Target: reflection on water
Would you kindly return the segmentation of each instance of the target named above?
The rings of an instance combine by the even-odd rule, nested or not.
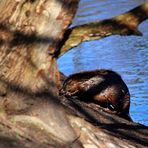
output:
[[[122,36],[117,35],[108,37],[101,40],[94,41],[82,43],[81,45],[67,53],[58,60],[59,69],[67,75],[84,70],[90,70],[94,69],[101,68],[111,69],[118,72],[122,77],[125,81],[129,88],[131,95],[131,106],[130,113],[134,121],[147,125],[148,125],[148,51],[147,53],[148,47],[148,30],[147,32],[148,25],[148,21],[144,21],[139,27],[139,28],[144,35],[142,37],[132,36]],[[124,12],[144,2],[144,0],[131,0],[127,2],[126,0],[120,0],[116,1],[108,0],[81,0],[79,9],[75,19],[74,20],[73,25],[83,24],[87,22],[112,17]]]

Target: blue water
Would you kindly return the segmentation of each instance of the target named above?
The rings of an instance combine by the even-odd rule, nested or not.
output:
[[[89,70],[98,69],[102,68],[111,69],[119,73],[122,77],[128,86],[130,91],[131,97],[131,101],[130,114],[132,118],[135,122],[141,123],[148,126],[148,29],[148,20],[142,23],[139,27],[139,30],[143,33],[143,37],[133,36],[122,36],[116,35],[105,38],[100,40],[85,42],[70,51],[61,57],[58,62],[59,69],[67,75],[85,70]],[[111,0],[81,0],[77,13],[72,25],[73,26],[93,21],[100,20],[116,16],[137,6],[146,1],[144,0],[129,0],[131,1],[123,0],[119,0],[115,1]]]

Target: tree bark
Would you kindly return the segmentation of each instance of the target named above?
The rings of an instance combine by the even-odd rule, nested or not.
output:
[[[67,50],[74,46],[67,47],[63,50],[65,48],[66,42],[72,39],[70,33],[73,35],[73,31],[78,30],[83,31],[82,26],[85,31],[85,25],[74,28],[68,33],[70,36],[67,36],[67,32],[64,34],[72,20],[77,8],[79,0],[13,0],[1,0],[0,5],[0,75],[0,147],[22,147],[29,148],[33,147],[37,148],[58,147],[78,147],[109,147],[113,146],[124,147],[146,147],[148,139],[146,135],[148,132],[147,127],[130,122],[110,114],[105,113],[98,106],[97,111],[85,103],[74,100],[68,100],[65,98],[58,97],[58,90],[61,84],[60,79],[59,72],[57,67],[56,58]],[[147,18],[147,3],[134,10],[135,15],[136,14],[141,14],[141,8],[146,13],[139,22],[139,23]],[[82,33],[82,35],[90,35],[91,39],[97,39],[101,37],[96,33],[97,26],[95,32],[89,32],[89,34]],[[113,29],[111,25],[107,20],[101,23],[99,34],[104,24],[107,31],[108,25]],[[121,22],[126,19],[121,15],[114,20]],[[122,15],[129,19],[128,15]],[[135,17],[141,19],[141,15]],[[119,30],[124,31],[119,26]],[[84,37],[85,41],[88,37]]]
[[[62,107],[57,100],[58,88],[60,84],[59,78],[59,74],[55,57],[53,55],[60,41],[63,37],[63,34],[69,25],[76,11],[78,0],[63,0],[65,1],[57,0],[17,0],[13,1],[9,0],[1,0],[0,3],[0,67],[0,78],[1,94],[0,98],[1,114],[1,123],[7,127],[6,121],[8,121],[12,133],[14,134],[7,137],[12,140],[12,144],[16,142],[20,143],[22,141],[20,137],[24,137],[25,142],[28,134],[31,141],[31,144],[38,143],[45,145],[59,146],[70,144],[75,140],[76,136],[67,119]],[[5,133],[1,135],[1,139],[5,142],[4,138],[8,135]],[[72,144],[77,146],[80,146],[79,142]],[[14,137],[15,133],[18,133],[18,137]]]

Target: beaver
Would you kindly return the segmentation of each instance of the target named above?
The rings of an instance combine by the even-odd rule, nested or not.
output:
[[[78,73],[73,74],[68,77],[63,83],[62,87],[59,91],[59,95],[63,95],[67,98],[73,98],[78,99],[83,101],[97,104],[104,108],[104,110],[110,113],[116,114],[128,120],[132,121],[132,120],[129,115],[130,101],[130,94],[127,86],[124,82],[119,74],[111,70],[103,69],[96,69],[98,70],[89,71],[85,71]]]

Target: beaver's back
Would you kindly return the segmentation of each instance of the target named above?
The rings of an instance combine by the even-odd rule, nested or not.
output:
[[[126,85],[122,79],[120,75],[113,71],[109,70],[101,69],[102,70],[86,71],[82,72],[71,75],[65,80],[62,87],[60,91],[60,95],[63,95],[68,98],[76,98],[82,100],[86,102],[94,102],[106,108],[109,108],[110,110],[114,110],[119,113],[123,113],[128,114],[129,112],[130,100],[130,96],[129,91]]]

